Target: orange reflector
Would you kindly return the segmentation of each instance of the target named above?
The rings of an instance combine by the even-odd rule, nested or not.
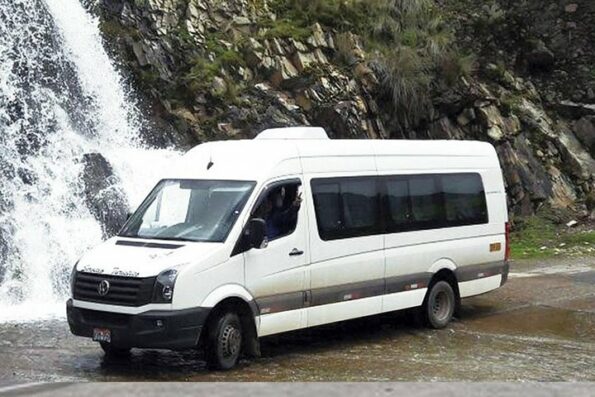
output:
[[[496,252],[501,250],[501,243],[494,243],[490,244],[490,252]]]

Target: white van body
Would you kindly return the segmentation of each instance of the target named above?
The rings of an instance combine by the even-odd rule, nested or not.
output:
[[[201,331],[212,309],[231,299],[244,302],[252,314],[253,326],[258,337],[385,312],[421,306],[435,275],[449,275],[458,298],[470,297],[496,289],[505,282],[508,274],[506,225],[508,221],[505,190],[500,165],[494,148],[489,143],[464,141],[353,140],[329,140],[323,129],[303,127],[265,131],[253,140],[214,142],[202,144],[189,151],[178,165],[172,168],[166,179],[185,180],[250,181],[254,183],[251,193],[223,242],[178,242],[117,236],[106,241],[83,256],[74,268],[74,296],[68,303],[69,322],[74,334],[91,337],[91,328],[111,328],[114,344],[118,325],[121,333],[136,331],[124,339],[128,347],[151,347],[184,348],[198,343]],[[396,185],[411,175],[438,178],[442,175],[475,174],[481,180],[487,211],[484,223],[457,226],[413,228],[390,232],[379,228],[372,235],[322,239],[313,192],[315,184],[347,178],[380,181],[394,176]],[[237,252],[237,245],[260,197],[272,186],[287,180],[298,181],[302,199],[293,233],[269,242],[265,248],[256,247]],[[140,279],[154,281],[155,277],[169,268],[178,271],[170,303],[119,304],[101,298],[92,291],[102,279]],[[190,321],[184,341],[177,340],[177,329],[157,330],[151,321],[163,317],[167,323],[168,313],[185,313],[190,316],[200,309],[199,322]],[[87,299],[76,293],[78,276],[87,278]],[[146,326],[129,323],[136,316],[150,318]],[[143,342],[140,336],[152,333],[157,337]],[[333,187],[327,184],[320,191],[331,191]],[[117,325],[109,314],[118,315]],[[334,192],[324,199],[332,202]]]

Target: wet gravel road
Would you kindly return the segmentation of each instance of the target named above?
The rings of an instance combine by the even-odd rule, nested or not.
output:
[[[29,324],[0,324],[0,386],[23,382],[52,381],[319,381],[447,381],[460,380],[505,381],[519,380],[544,381],[595,381],[595,257],[575,259],[554,260],[538,263],[523,262],[513,264],[511,278],[503,288],[481,296],[464,300],[459,318],[444,330],[429,330],[417,326],[407,313],[383,315],[267,338],[262,341],[262,358],[252,361],[243,361],[237,369],[224,373],[208,372],[199,354],[194,352],[145,351],[135,350],[128,359],[106,359],[95,343],[70,335],[64,320]]]

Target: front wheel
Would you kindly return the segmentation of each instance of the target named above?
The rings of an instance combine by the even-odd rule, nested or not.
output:
[[[215,317],[209,326],[207,331],[206,356],[209,368],[219,370],[229,370],[235,366],[239,358],[242,348],[243,338],[241,322],[237,314],[232,312],[224,312]]]
[[[118,348],[113,346],[112,344],[104,342],[100,342],[100,345],[103,350],[104,351],[106,356],[113,357],[127,357],[130,353],[131,348]]]
[[[456,302],[455,294],[450,284],[445,281],[437,281],[431,288],[422,307],[422,313],[426,324],[431,327],[437,329],[443,328],[449,323],[453,316],[455,310]]]

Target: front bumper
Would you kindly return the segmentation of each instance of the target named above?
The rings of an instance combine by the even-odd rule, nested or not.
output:
[[[203,327],[209,313],[210,308],[197,308],[173,311],[160,311],[154,310],[134,315],[85,309],[74,307],[72,299],[67,301],[67,316],[70,329],[75,336],[92,337],[94,328],[105,328],[111,330],[111,344],[116,347],[123,348],[149,348],[178,350],[196,347]]]

